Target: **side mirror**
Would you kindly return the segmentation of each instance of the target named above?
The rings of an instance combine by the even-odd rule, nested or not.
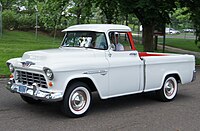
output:
[[[109,46],[110,50],[116,51],[115,50],[115,46],[116,45],[112,44]]]

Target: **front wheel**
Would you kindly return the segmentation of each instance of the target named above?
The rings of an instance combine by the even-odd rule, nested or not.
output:
[[[70,117],[80,117],[85,115],[89,109],[91,104],[92,98],[92,96],[90,90],[86,84],[81,82],[74,82],[76,83],[71,84],[67,90],[66,91],[64,98],[62,102],[62,107],[61,107],[64,114]]]
[[[178,91],[178,84],[176,79],[172,76],[166,78],[162,88],[156,92],[158,96],[161,101],[170,101],[174,99],[175,98]]]

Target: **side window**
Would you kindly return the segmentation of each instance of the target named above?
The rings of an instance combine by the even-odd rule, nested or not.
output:
[[[109,35],[110,40],[111,44],[113,44],[115,48],[114,50],[117,51],[127,51],[131,50],[131,46],[130,42],[128,38],[128,36],[126,32],[110,32]]]

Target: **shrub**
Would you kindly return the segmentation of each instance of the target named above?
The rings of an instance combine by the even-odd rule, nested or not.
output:
[[[17,20],[18,24],[18,29],[23,30],[28,30],[36,28],[35,27],[35,16],[33,15],[25,14],[21,14],[18,18]]]
[[[17,15],[14,11],[10,10],[4,10],[2,13],[3,27],[3,28],[7,29],[12,30],[16,28],[17,28],[18,24],[17,19]]]

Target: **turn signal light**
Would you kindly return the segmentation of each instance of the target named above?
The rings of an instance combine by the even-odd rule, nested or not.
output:
[[[13,73],[12,75],[11,73],[10,78],[14,78]]]
[[[49,82],[48,84],[50,88],[51,87],[53,86],[53,82]]]

